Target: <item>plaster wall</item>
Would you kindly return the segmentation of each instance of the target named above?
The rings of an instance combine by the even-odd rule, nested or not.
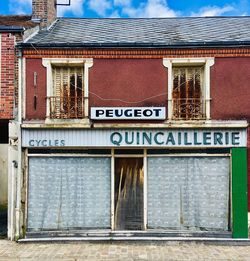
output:
[[[0,205],[4,205],[7,204],[8,198],[8,159],[8,144],[0,144]]]

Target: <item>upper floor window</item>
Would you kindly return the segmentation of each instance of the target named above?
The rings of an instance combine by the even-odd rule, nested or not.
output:
[[[206,118],[205,115],[205,106],[203,78],[203,74],[204,66],[199,66],[193,67],[195,66],[185,67],[182,66],[178,67],[173,67],[173,77],[172,75],[173,80],[172,99],[172,119],[202,119]]]
[[[69,119],[73,118],[77,119],[84,118],[85,114],[84,113],[84,68],[81,66],[52,66],[53,82],[53,96],[48,97],[50,106],[50,118],[55,119],[61,119],[59,118]]]
[[[163,59],[164,66],[168,67],[168,120],[195,120],[210,119],[210,68],[214,63],[214,58],[192,58],[184,59],[179,58],[175,59]]]
[[[47,69],[47,119],[83,119],[88,117],[88,69],[92,66],[93,62],[92,59],[57,59],[43,58],[43,64]]]

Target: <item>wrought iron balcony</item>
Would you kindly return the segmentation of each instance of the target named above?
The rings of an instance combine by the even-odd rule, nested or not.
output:
[[[54,96],[52,97],[47,97],[49,104],[50,111],[49,112],[49,117],[52,119],[80,119],[84,118],[84,98],[82,97],[69,97],[71,96],[63,97],[58,97]]]
[[[179,98],[173,98],[172,103],[173,101],[173,119],[186,120],[197,120],[204,119],[206,118],[205,109],[205,100],[198,98],[183,98],[177,99]]]

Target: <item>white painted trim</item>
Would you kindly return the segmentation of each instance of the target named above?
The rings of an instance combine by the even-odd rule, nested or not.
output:
[[[213,120],[199,121],[181,121],[181,120],[173,122],[169,121],[165,121],[164,123],[155,124],[147,123],[118,123],[120,124],[114,123],[96,123],[91,126],[86,124],[85,126],[80,120],[76,122],[74,119],[59,123],[59,121],[49,122],[52,124],[46,124],[39,122],[34,123],[34,120],[30,123],[26,122],[22,124],[22,128],[30,129],[35,128],[42,128],[47,129],[52,127],[57,128],[85,129],[94,128],[98,129],[102,128],[103,129],[120,129],[124,128],[129,129],[142,129],[142,128],[146,129],[155,128],[162,129],[169,128],[174,129],[195,128],[199,129],[208,128],[222,128],[226,129],[235,128],[246,128],[249,126],[247,121],[241,120],[237,121],[233,120],[227,121],[226,120],[222,121]]]
[[[147,149],[144,149],[143,164],[144,173],[144,177],[143,182],[144,180],[143,189],[143,193],[144,201],[143,200],[144,213],[143,211],[144,217],[143,215],[144,220],[143,224],[144,226],[144,230],[147,230],[147,193],[148,195],[147,190]]]
[[[93,59],[88,59],[90,60],[86,60],[84,66],[84,103],[85,117],[88,117],[89,115],[89,67],[90,69],[93,65]]]
[[[33,29],[29,29],[24,31],[24,39],[23,43],[26,43],[27,42],[37,34],[38,34],[39,30],[39,26],[34,27]],[[26,38],[26,36],[28,32],[30,33]],[[30,31],[33,31],[31,34]]]
[[[80,158],[98,158],[109,158],[112,156],[109,154],[81,154],[73,153],[75,154],[69,153],[61,153],[57,152],[59,153],[45,154],[45,153],[27,154],[27,157],[57,157]]]
[[[47,78],[46,87],[46,93],[47,97],[49,97],[53,95],[53,80],[52,69],[52,65],[83,65],[84,67],[84,94],[85,108],[84,106],[85,117],[88,117],[88,111],[89,106],[88,102],[89,96],[89,68],[91,68],[93,64],[93,59],[91,58],[43,58],[42,61],[43,66],[47,68],[46,73]],[[50,112],[49,111],[49,101],[50,100],[46,99],[46,119],[50,120],[49,117]]]
[[[114,149],[112,149],[111,152],[112,155],[111,160],[111,230],[114,230],[115,228],[114,226],[115,222],[114,224],[115,212],[115,204],[114,200],[115,194],[115,188],[114,190],[115,180],[114,178],[115,174],[115,161],[114,154],[115,156]]]
[[[15,169],[14,164],[12,161],[11,166],[11,201],[9,206],[10,210],[10,225],[8,233],[11,241],[13,241],[15,238],[15,225],[14,227],[15,221],[15,214],[16,196],[16,167]]]
[[[17,238],[19,238],[22,230],[23,220],[22,220],[21,199],[22,188],[23,180],[23,167],[22,160],[23,156],[22,149],[22,137],[21,124],[18,124],[18,165],[16,181],[17,179],[16,189],[16,202],[15,215],[16,219],[15,223],[16,227],[15,236]]]
[[[206,105],[205,103],[206,113],[206,119],[210,119],[211,117],[211,112],[210,107],[211,103],[210,88],[211,90],[210,83],[210,67],[214,65],[214,58],[211,58],[206,60],[205,67],[204,77],[205,89],[206,94],[205,95],[205,99]]]
[[[23,99],[18,101],[18,103],[22,104],[22,118],[25,119],[26,119],[26,76],[25,78],[26,74],[26,58],[23,58],[22,60],[22,64],[23,70],[19,70],[21,73],[21,77],[20,81],[22,82],[23,89],[22,87],[23,96],[22,94],[23,98]]]
[[[168,96],[168,118],[166,119],[171,119],[172,115],[172,61],[168,59],[163,58],[163,64],[168,70],[168,88],[167,86],[168,90],[167,89]]]
[[[28,150],[26,149],[24,153],[25,153],[24,159],[25,169],[24,167],[25,183],[25,209],[24,222],[23,222],[26,228],[28,227],[28,200],[29,184],[29,163]]]
[[[26,243],[39,242],[59,242],[59,243],[63,241],[68,242],[75,242],[94,241],[98,241],[102,240],[107,242],[107,240],[112,241],[122,241],[120,240],[129,241],[139,242],[148,241],[159,241],[169,243],[176,242],[174,243],[183,242],[193,242],[197,243],[198,242],[203,244],[209,242],[212,244],[224,243],[230,245],[228,246],[234,245],[235,247],[236,243],[240,244],[249,245],[250,241],[249,239],[240,239],[220,237],[221,238],[215,237],[198,237],[199,233],[197,232],[197,236],[191,237],[187,237],[187,232],[183,232],[184,236],[180,237],[159,236],[161,237],[153,236],[149,236],[145,233],[146,237],[138,236],[118,236],[120,235],[115,236],[112,232],[112,236],[107,236],[87,237],[89,236],[83,237],[43,237],[19,239],[18,242],[23,243],[28,242]],[[138,231],[124,231],[129,234],[130,234]],[[87,231],[90,236],[91,232]],[[116,234],[119,234],[118,230]]]
[[[125,158],[123,157],[130,158],[130,157],[133,158],[142,158],[143,156],[143,154],[115,154],[115,158]],[[131,151],[133,149],[139,149],[137,148],[131,148]],[[130,148],[121,148],[124,149],[130,149]],[[117,146],[116,149],[118,149]]]
[[[169,58],[163,58],[163,64],[168,70],[168,120],[172,121],[172,92],[173,88],[172,79],[172,69],[173,65],[181,66],[190,65],[203,65],[205,66],[204,71],[204,87],[205,91],[204,95],[206,112],[206,119],[209,120],[210,118],[210,99],[211,101],[210,92],[210,67],[215,64],[214,63],[214,58],[212,57],[207,57],[203,58],[173,58],[167,59]]]
[[[52,75],[52,71],[51,60],[49,59],[43,59],[42,62],[43,66],[46,67],[46,96],[48,97],[52,95],[53,81]],[[46,119],[49,118],[49,101],[46,97]]]
[[[182,153],[178,151],[176,154],[172,153],[173,154],[166,154],[168,153],[162,154],[147,154],[147,157],[153,157],[151,158],[156,157],[230,157],[231,154],[230,153],[216,154],[199,153]]]

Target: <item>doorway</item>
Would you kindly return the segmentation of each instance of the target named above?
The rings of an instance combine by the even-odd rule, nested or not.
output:
[[[143,158],[136,158],[122,157],[120,158],[115,158],[115,166],[114,189],[114,204],[115,202],[114,211],[114,230],[143,230],[144,210],[143,192],[144,179],[143,162]]]

